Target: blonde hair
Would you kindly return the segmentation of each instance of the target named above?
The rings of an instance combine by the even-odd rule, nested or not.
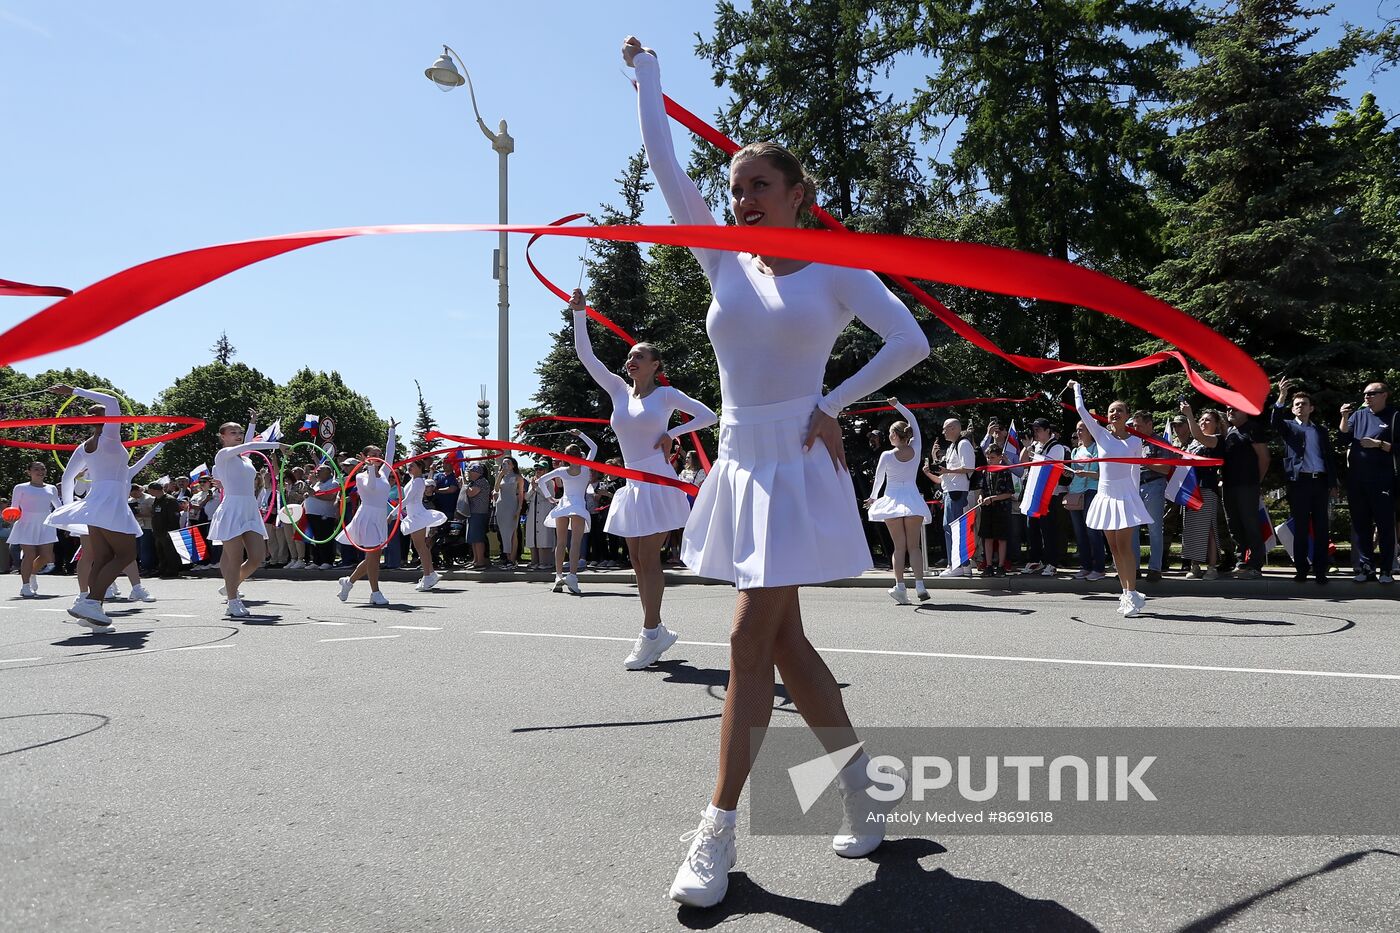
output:
[[[913,429],[907,421],[901,420],[891,424],[890,429],[895,435],[906,442],[912,441],[913,435]]]

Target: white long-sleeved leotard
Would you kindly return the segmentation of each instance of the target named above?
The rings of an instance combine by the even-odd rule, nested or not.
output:
[[[1075,387],[1075,401],[1079,416],[1097,443],[1100,457],[1135,458],[1142,456],[1142,442],[1135,437],[1119,438],[1097,420],[1088,410],[1080,386]],[[1135,496],[1139,495],[1140,465],[1104,462],[1099,464],[1098,496],[1108,495],[1123,498],[1129,491]]]
[[[909,461],[900,461],[896,455],[897,449],[885,450],[879,457],[870,495],[871,500],[879,498],[882,484],[886,484],[890,487],[897,485],[916,485],[922,449],[922,439],[917,420],[910,410],[897,402],[894,407],[910,426],[913,434],[910,444],[913,454]]]
[[[104,425],[97,439],[96,450],[88,452],[84,443],[74,452],[83,456],[81,465],[92,482],[84,499],[68,503],[50,515],[46,523],[56,528],[77,529],[94,526],[108,531],[139,536],[142,531],[128,504],[131,473],[130,455],[120,440],[120,427],[115,424]],[[75,388],[72,394],[100,403],[106,417],[121,417],[121,406],[115,398],[102,392]]]
[[[549,489],[549,483],[553,480],[560,480],[564,489],[558,498],[548,497],[551,504],[555,506],[553,513],[565,512],[588,517],[586,502],[586,493],[593,471],[586,467],[579,467],[578,473],[570,473],[568,465],[551,471],[536,480],[537,486],[545,490]],[[578,437],[585,445],[587,449],[586,459],[595,460],[598,448],[597,444],[585,433],[579,432]]]
[[[613,406],[610,424],[618,440],[625,464],[632,468],[664,454],[655,446],[663,434],[674,438],[713,426],[718,422],[718,416],[710,409],[673,386],[658,385],[644,398],[636,397],[625,379],[608,369],[594,353],[588,331],[586,311],[577,310],[573,313],[575,347],[578,357],[594,381],[608,394]],[[675,410],[691,416],[691,420],[668,430],[671,415]]]
[[[835,341],[854,316],[882,337],[884,345],[866,365],[823,397],[817,407],[833,417],[847,404],[876,390],[929,356],[929,343],[908,309],[870,271],[814,264],[785,275],[772,276],[758,270],[752,254],[693,249],[712,286],[713,297],[706,319],[707,332],[715,350],[725,407],[763,406],[821,394],[824,374]],[[633,58],[639,93],[639,116],[648,160],[676,223],[709,226],[717,223],[703,198],[676,158],[664,107],[657,61],[650,53],[640,53]]]

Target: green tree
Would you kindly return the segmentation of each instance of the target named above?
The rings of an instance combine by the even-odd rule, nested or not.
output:
[[[1315,48],[1317,29],[1307,24],[1332,8],[1311,8],[1293,0],[1245,0],[1213,16],[1198,38],[1199,63],[1176,74],[1169,84],[1176,102],[1165,114],[1180,126],[1166,150],[1181,164],[1178,174],[1163,176],[1163,208],[1171,219],[1164,238],[1169,255],[1149,279],[1155,293],[1228,335],[1273,372],[1281,369],[1309,380],[1340,378],[1335,364],[1349,358],[1364,366],[1365,345],[1376,334],[1395,334],[1395,325],[1373,319],[1376,296],[1386,294],[1381,258],[1370,249],[1376,233],[1366,221],[1357,156],[1323,120],[1345,104],[1337,95],[1345,71],[1381,42],[1376,34],[1349,26],[1333,44]],[[1155,381],[1154,388],[1171,392],[1180,382],[1176,377]]]
[[[1164,132],[1144,118],[1144,108],[1163,93],[1165,79],[1179,64],[1179,49],[1194,33],[1198,20],[1180,0],[1040,0],[948,0],[920,5],[909,22],[919,48],[938,57],[939,67],[909,106],[909,117],[932,139],[960,122],[963,130],[939,175],[954,195],[990,193],[999,202],[991,242],[1125,274],[1136,280],[1155,258],[1160,221],[1142,178],[1154,162]],[[1088,320],[1053,302],[1036,303],[1049,324],[1049,338],[1035,353],[1079,361]],[[1024,312],[1010,322],[1018,328],[989,336],[1024,345],[1043,327]]]
[[[228,337],[226,331],[222,331],[216,343],[209,350],[214,354],[215,362],[225,365],[228,365],[237,352]]]
[[[208,423],[206,430],[170,442],[162,452],[158,461],[164,472],[174,475],[187,472],[202,462],[213,466],[214,457],[221,445],[217,435],[218,426],[231,422],[247,425],[249,408],[263,409],[260,424],[269,424],[276,417],[273,413],[278,400],[278,387],[272,379],[243,363],[225,364],[216,362],[196,367],[177,379],[157,397],[156,408],[163,413],[186,415],[203,419]]]
[[[425,402],[421,387],[416,379],[415,384],[418,394],[418,411],[411,446],[412,454],[416,456],[426,453],[437,447],[436,442],[427,440],[427,433],[438,429],[438,424],[432,413],[430,406]]]
[[[353,454],[370,445],[383,446],[387,431],[387,422],[379,416],[368,398],[348,387],[338,372],[317,372],[304,366],[288,380],[278,393],[274,408],[276,415],[286,424],[299,424],[304,414],[313,413],[323,418],[332,417],[336,427],[334,443],[339,452]]]

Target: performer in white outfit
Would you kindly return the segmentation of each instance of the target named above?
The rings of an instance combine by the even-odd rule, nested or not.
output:
[[[340,590],[337,597],[343,602],[347,601],[355,581],[368,577],[371,590],[370,600],[373,605],[384,606],[390,603],[380,590],[380,552],[388,540],[391,509],[390,500],[395,490],[392,464],[395,451],[397,422],[391,419],[384,451],[372,445],[361,451],[361,458],[380,458],[386,462],[362,467],[354,478],[360,502],[353,518],[336,538],[342,544],[348,544],[364,552],[365,556],[348,577],[339,579]]]
[[[584,293],[576,288],[569,307],[573,314],[574,343],[579,359],[595,382],[607,393],[614,408],[609,422],[617,438],[626,468],[670,477],[676,475],[667,457],[680,436],[714,426],[719,419],[711,409],[672,386],[656,383],[663,366],[660,352],[650,343],[637,343],[629,351],[624,367],[632,384],[608,369],[595,355],[589,337]],[[679,636],[661,623],[661,607],[665,583],[660,552],[670,532],[685,526],[690,513],[690,500],[680,488],[629,479],[613,496],[604,531],[625,538],[644,612],[643,630],[623,664],[627,670],[641,670],[656,662]],[[693,419],[670,429],[670,421],[676,410]]]
[[[47,468],[45,463],[36,460],[30,463],[28,470],[29,481],[15,486],[11,495],[11,506],[20,510],[20,517],[12,526],[8,544],[21,546],[20,576],[21,580],[20,597],[30,598],[38,595],[38,576],[35,572],[36,566],[41,569],[53,560],[53,546],[58,541],[57,529],[46,523],[47,516],[63,504],[57,489],[53,485],[45,483]]]
[[[573,564],[579,562],[583,535],[591,527],[591,518],[587,505],[587,489],[592,477],[592,469],[568,463],[536,479],[535,484],[541,489],[552,507],[546,519],[554,527],[556,533],[554,593],[560,592],[566,585],[573,595],[581,595]],[[569,432],[587,444],[587,454],[575,443],[565,448],[565,454],[594,461],[598,449],[597,444],[587,435],[576,429]],[[562,482],[562,492],[556,500],[550,493],[554,479]]]
[[[79,480],[87,471],[87,453],[80,445],[71,455],[60,480],[60,497],[64,505],[71,503],[77,498],[76,489]],[[78,561],[76,571],[79,588],[79,599],[87,598],[91,571],[91,550],[88,546],[89,530],[86,525],[63,525],[64,530],[79,537],[81,555]],[[133,601],[154,602],[155,598],[143,585],[138,561],[134,560],[122,570],[132,585],[127,598]],[[127,481],[132,482],[163,448],[164,442],[153,444],[138,461],[130,466]],[[114,581],[105,594],[105,598],[110,600],[122,598]]]
[[[733,861],[736,808],[750,771],[750,729],[767,726],[772,710],[775,665],[804,718],[833,752],[858,744],[834,676],[803,633],[797,586],[849,577],[872,567],[836,418],[846,404],[861,399],[927,357],[930,345],[907,308],[870,272],[752,254],[693,249],[714,293],[705,324],[717,358],[723,401],[718,457],[696,500],[684,534],[682,559],[700,575],[732,581],[740,591],[730,639],[730,674],[722,722],[717,785],[669,893],[681,903],[709,907],[724,897]],[[741,149],[731,162],[729,176],[732,214],[744,226],[797,227],[799,214],[815,201],[815,185],[790,153],[770,142]],[[635,65],[641,126],[648,159],[676,223],[715,225],[704,198],[682,169],[673,150],[655,57],[630,36],[622,48],[625,63]],[[884,823],[869,818],[896,803],[878,803],[868,794],[870,759],[863,751],[838,776],[850,830],[832,840],[838,854],[855,858],[873,851],[884,838]],[[823,377],[837,336],[857,317],[885,342],[877,355],[849,379],[822,396]]]
[[[277,450],[285,446],[275,441],[245,441],[245,437],[256,436],[257,410],[250,410],[248,430],[236,423],[224,423],[217,432],[223,446],[216,454],[211,474],[220,485],[222,497],[210,521],[207,539],[222,546],[220,568],[224,583],[219,594],[227,599],[226,615],[231,618],[247,618],[250,614],[242,601],[241,585],[261,566],[266,554],[266,528],[255,487],[258,470],[247,455],[256,450]]]
[[[891,425],[888,436],[893,449],[884,451],[879,457],[870,496],[866,503],[870,521],[884,521],[890,533],[893,545],[892,562],[895,585],[888,593],[897,603],[908,604],[903,575],[907,550],[911,558],[917,597],[922,601],[929,599],[924,580],[924,555],[920,540],[920,527],[931,520],[931,514],[917,484],[922,446],[922,439],[916,416],[892,397],[888,402],[904,419]]]
[[[53,528],[87,527],[87,546],[91,563],[88,595],[79,599],[67,610],[77,623],[96,633],[115,632],[102,608],[107,591],[124,568],[138,558],[137,542],[141,529],[129,505],[130,473],[129,453],[120,440],[120,424],[98,424],[91,439],[79,448],[86,456],[85,465],[91,484],[85,497],[56,509],[45,520]],[[96,402],[90,414],[106,417],[121,417],[121,406],[114,397],[100,392],[57,385],[49,391],[64,397],[75,395]]]
[[[1152,518],[1140,495],[1140,465],[1106,462],[1100,464],[1098,490],[1085,517],[1088,527],[1104,531],[1122,587],[1118,611],[1126,617],[1136,616],[1145,603],[1145,597],[1135,589],[1139,557],[1131,545],[1136,526],[1152,524]],[[1079,416],[1096,441],[1100,457],[1137,458],[1143,455],[1142,441],[1128,433],[1129,406],[1121,400],[1110,403],[1107,416],[1110,427],[1106,428],[1087,410],[1080,385],[1072,379],[1067,386],[1073,390]]]
[[[424,502],[426,482],[423,461],[416,460],[409,463],[406,468],[410,479],[403,491],[402,512],[400,533],[410,538],[419,556],[423,575],[415,586],[418,591],[430,591],[440,580],[440,575],[435,571],[431,546],[428,541],[428,531],[444,524],[448,517],[440,511],[427,508]]]

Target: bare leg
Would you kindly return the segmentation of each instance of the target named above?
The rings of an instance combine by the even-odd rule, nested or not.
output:
[[[426,530],[415,531],[411,536],[415,549],[419,556],[421,568],[424,576],[434,573],[434,566],[432,558],[431,547],[428,543]]]
[[[246,532],[240,536],[245,557],[241,565],[238,569],[240,585],[252,576],[255,571],[261,566],[267,552],[266,541],[262,536],[254,532]]]
[[[371,588],[371,593],[379,592],[380,584],[381,550],[367,552],[365,559],[361,562],[360,567],[365,567]]]
[[[237,599],[240,585],[242,581],[241,570],[244,560],[244,542],[243,535],[233,539],[224,541],[220,559],[220,569],[223,580],[226,599]]]
[[[582,541],[585,530],[585,520],[578,516],[570,516],[569,520],[570,532],[570,568],[575,567],[582,556]]]
[[[569,539],[569,529],[570,523],[568,517],[556,519],[555,576],[563,576]]]
[[[1124,592],[1134,591],[1136,587],[1137,563],[1138,555],[1133,552],[1132,543],[1133,529],[1118,529],[1104,531],[1110,550],[1113,555],[1115,567]]]
[[[84,535],[79,537],[81,555],[77,563],[76,572],[80,593],[88,593],[88,584],[91,573],[91,552],[89,546],[89,536]]]
[[[891,562],[896,585],[901,586],[905,585],[903,579],[906,560],[907,542],[904,523],[902,519],[895,518],[884,521],[888,530],[892,541]]]
[[[920,542],[921,529],[923,524],[921,517],[907,517],[902,519],[906,540],[914,577],[916,581],[923,582],[925,575],[924,555]]]
[[[670,533],[662,532],[653,535],[626,539],[629,554],[636,577],[638,589],[644,612],[644,628],[649,630],[658,627],[662,621],[660,615],[665,583],[661,559],[661,549]]]
[[[107,590],[127,565],[136,559],[138,550],[135,536],[94,527],[90,531],[89,539],[94,548],[92,569],[89,580],[90,585],[89,598],[101,604]]]

